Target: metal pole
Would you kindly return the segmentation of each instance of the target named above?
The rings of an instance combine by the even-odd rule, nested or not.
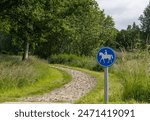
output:
[[[104,68],[104,103],[107,104],[108,102],[108,67]]]

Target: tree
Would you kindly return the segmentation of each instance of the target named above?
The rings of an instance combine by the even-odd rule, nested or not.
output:
[[[39,41],[42,35],[42,31],[41,27],[38,25],[41,23],[45,16],[44,16],[45,14],[44,13],[45,1],[41,0],[1,0],[0,3],[1,8],[0,9],[0,17],[3,19],[8,19],[10,23],[10,33],[13,37],[13,41],[14,39],[15,43],[19,43],[22,47],[24,52],[23,53],[23,58],[21,59],[25,60],[28,59],[29,45],[31,45],[31,46],[35,43]]]
[[[143,13],[140,17],[139,19],[141,23],[141,29],[142,33],[143,45],[150,44],[150,40],[149,42],[150,38],[150,2],[147,7],[145,9]]]
[[[115,29],[114,25],[115,27],[115,24],[112,18],[113,17],[108,16],[107,17],[106,16],[102,25],[102,30],[100,35],[100,39],[102,39],[102,44],[105,46],[115,47],[116,45],[116,39],[117,33],[117,29]]]
[[[127,50],[131,50],[132,51],[134,49],[138,48],[140,45],[140,30],[138,26],[139,25],[134,24],[136,23],[134,21],[133,25],[128,25],[128,26],[126,30],[122,30],[119,32],[118,33],[116,39],[117,44],[116,47],[119,48],[123,48]]]
[[[19,51],[23,51],[23,60],[28,59],[29,46],[31,52],[45,58],[53,54],[67,53],[71,53],[79,55],[92,55],[93,51],[103,45],[114,45],[115,42],[116,30],[114,27],[114,22],[110,16],[105,16],[104,11],[100,10],[95,0],[1,0],[0,3],[1,8],[0,9],[0,17],[3,19],[8,19],[10,23],[10,29],[9,33],[13,36],[13,43],[16,47],[20,49]]]
[[[38,50],[36,50],[36,54],[37,53],[45,57],[46,57],[52,54],[69,53],[71,53],[79,55],[92,55],[94,50],[105,44],[106,45],[111,45],[115,43],[116,30],[114,28],[114,23],[111,17],[109,16],[105,16],[104,11],[100,10],[97,3],[93,0],[63,0],[59,1],[55,1],[52,5],[55,6],[53,9],[54,12],[52,14],[53,18],[51,22],[49,22],[49,26],[51,26],[51,28],[48,33],[48,37],[47,40],[49,41],[42,43],[44,44],[40,44]],[[44,49],[45,51],[40,52],[41,48],[42,50]]]

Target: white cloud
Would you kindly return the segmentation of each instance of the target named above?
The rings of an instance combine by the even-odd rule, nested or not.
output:
[[[127,25],[132,24],[134,22],[139,23],[138,19],[140,15],[141,15],[148,4],[149,2],[149,0],[96,0],[99,4],[100,5],[100,9],[104,9],[105,13],[108,15],[112,16],[115,22],[116,26],[116,28],[121,29],[126,29]]]

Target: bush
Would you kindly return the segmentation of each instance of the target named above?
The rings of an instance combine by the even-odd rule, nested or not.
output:
[[[49,63],[54,64],[62,64],[76,67],[85,68],[90,70],[99,71],[103,69],[98,65],[99,64],[95,61],[97,60],[93,57],[79,56],[78,56],[71,54],[67,55],[69,54],[61,54],[57,55],[54,55],[50,56],[49,60],[48,58],[49,62]]]

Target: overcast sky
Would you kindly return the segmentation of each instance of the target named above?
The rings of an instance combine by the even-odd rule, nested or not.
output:
[[[106,15],[110,15],[114,19],[116,28],[120,30],[121,29],[126,29],[127,27],[127,25],[132,24],[134,22],[136,22],[138,25],[139,23],[138,19],[140,15],[141,15],[148,4],[149,2],[149,0],[96,0],[99,4],[101,9],[105,9],[104,10],[106,14]]]

